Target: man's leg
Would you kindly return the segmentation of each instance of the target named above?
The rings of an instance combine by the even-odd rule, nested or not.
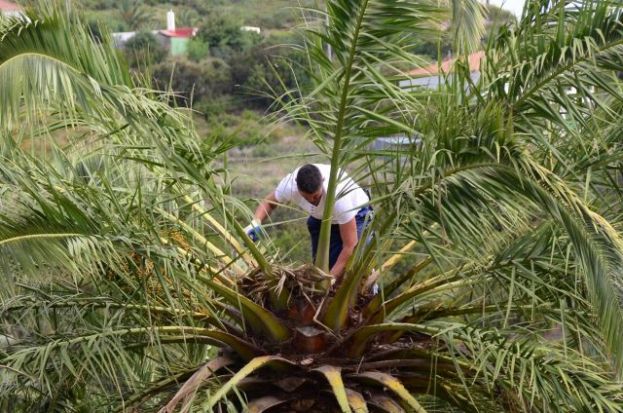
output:
[[[310,216],[309,216],[307,221],[307,225],[310,236],[311,241],[312,253],[312,261],[315,262],[316,258],[321,222],[322,221]]]
[[[331,269],[337,260],[342,249],[342,242],[339,229],[339,225],[335,224],[331,226],[331,231],[329,251],[329,266]],[[314,262],[316,259],[321,222],[323,221],[310,216],[307,221],[307,225],[310,235],[312,251],[312,258]]]
[[[358,240],[360,240],[362,236],[364,230],[372,219],[372,209],[369,205],[359,210],[356,216],[356,223]],[[366,242],[370,242],[367,239]]]
[[[372,207],[368,206],[361,209],[356,216],[356,220],[358,239],[361,240],[362,238],[362,234],[373,218],[373,211]],[[375,282],[369,280],[365,283],[372,282],[374,283],[370,287],[370,292],[373,295],[377,295],[379,291],[379,285]],[[373,234],[369,233],[364,242],[364,246],[372,240],[372,235]],[[373,274],[375,271],[373,269]]]
[[[329,267],[332,268],[336,262],[342,250],[343,246],[339,226],[338,224],[333,224],[331,227],[331,231],[329,251]]]

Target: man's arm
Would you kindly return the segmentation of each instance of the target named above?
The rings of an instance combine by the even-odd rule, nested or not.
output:
[[[274,191],[273,191],[262,200],[256,209],[254,214],[254,218],[261,224],[268,215],[277,207],[278,202],[276,199]]]
[[[355,217],[352,220],[344,224],[339,225],[340,234],[342,241],[342,250],[336,262],[329,272],[337,279],[338,279],[342,276],[347,262],[350,257],[353,253],[358,241],[356,222]]]

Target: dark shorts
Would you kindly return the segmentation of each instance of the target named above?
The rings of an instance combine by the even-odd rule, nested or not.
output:
[[[331,231],[329,253],[329,267],[332,268],[337,260],[342,250],[342,241],[338,224],[331,224]],[[315,261],[316,257],[321,224],[322,221],[310,216],[307,221],[307,224],[311,239],[313,260]],[[366,206],[358,211],[356,217],[355,215],[358,239],[361,239],[361,235],[366,225],[371,219],[366,219],[372,210],[371,206]]]

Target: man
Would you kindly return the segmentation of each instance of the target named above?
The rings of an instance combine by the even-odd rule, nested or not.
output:
[[[318,164],[306,164],[283,178],[275,190],[268,195],[257,207],[252,224],[246,228],[247,234],[254,239],[259,235],[259,227],[265,218],[280,204],[291,202],[296,204],[310,215],[307,221],[307,225],[311,238],[313,260],[316,258],[318,243],[330,172],[330,165]],[[352,254],[363,230],[367,215],[371,210],[366,192],[350,178],[341,169],[338,173],[338,183],[336,193],[336,199],[331,218],[331,236],[329,256],[330,273],[337,279],[343,274],[347,261]]]

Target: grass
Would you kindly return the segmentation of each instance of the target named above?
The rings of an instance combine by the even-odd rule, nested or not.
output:
[[[246,111],[237,116],[224,114],[220,119],[207,122],[202,116],[196,116],[196,124],[200,136],[207,136],[212,133],[230,137],[237,145],[227,153],[227,167],[232,195],[245,202],[251,210],[255,209],[259,202],[275,188],[283,177],[305,163],[323,161],[313,143],[305,138],[305,128],[283,123],[271,124],[255,112]],[[306,225],[307,215],[294,206],[282,206],[274,211],[272,215],[263,225],[269,235],[269,239],[281,252],[281,257],[298,263],[311,261],[311,250]]]

